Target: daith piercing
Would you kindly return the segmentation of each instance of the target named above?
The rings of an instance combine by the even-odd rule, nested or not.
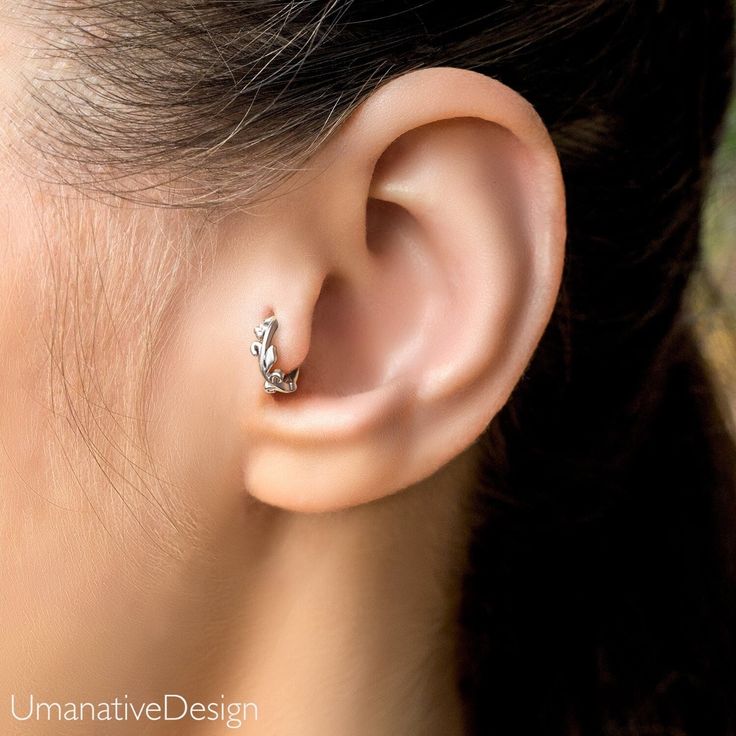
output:
[[[294,393],[297,389],[297,380],[299,373],[298,367],[286,375],[279,369],[274,367],[278,357],[276,347],[271,343],[278,326],[278,320],[272,314],[253,330],[258,340],[252,343],[250,349],[252,354],[258,358],[260,370],[265,380],[263,389],[268,393]]]

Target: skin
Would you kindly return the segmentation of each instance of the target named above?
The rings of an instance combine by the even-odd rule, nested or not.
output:
[[[447,68],[413,72],[383,85],[362,104],[306,166],[260,204],[218,212],[168,210],[85,196],[44,179],[29,161],[27,131],[16,123],[30,107],[20,76],[25,60],[8,25],[0,42],[5,138],[0,157],[0,585],[0,731],[10,734],[94,734],[100,723],[13,720],[11,695],[27,710],[29,694],[47,702],[160,701],[164,693],[178,693],[192,702],[255,702],[259,716],[242,727],[259,734],[461,734],[462,708],[456,684],[456,618],[469,529],[466,507],[477,471],[476,439],[505,402],[528,362],[554,306],[564,254],[564,196],[558,161],[546,130],[529,104],[507,87],[475,73]],[[268,396],[250,349],[254,327],[272,310],[281,323],[275,339],[283,371],[302,365],[297,394]],[[222,734],[223,722],[105,723],[106,733]]]

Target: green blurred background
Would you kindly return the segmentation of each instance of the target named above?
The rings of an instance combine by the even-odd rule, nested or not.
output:
[[[721,143],[714,162],[713,173],[703,219],[704,262],[701,277],[696,283],[692,293],[691,311],[710,361],[714,365],[724,400],[732,408],[732,418],[736,427],[736,94],[729,109]]]
[[[704,219],[704,242],[706,253],[706,262],[713,284],[719,291],[730,311],[736,310],[736,255],[735,250],[736,240],[736,97],[729,108],[723,139],[716,157],[713,176]]]

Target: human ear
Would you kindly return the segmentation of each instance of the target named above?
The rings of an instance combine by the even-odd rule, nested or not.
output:
[[[385,497],[426,478],[472,444],[505,403],[532,356],[552,313],[561,277],[566,233],[564,191],[557,155],[545,126],[528,101],[502,83],[472,71],[439,67],[407,73],[378,87],[299,172],[249,221],[232,221],[229,228],[263,234],[256,289],[243,273],[243,290],[252,312],[232,329],[250,331],[272,311],[281,324],[274,338],[284,372],[301,366],[298,391],[288,395],[265,394],[256,360],[242,368],[242,404],[231,409],[242,413],[239,460],[244,490],[267,504],[298,511],[336,510]]]

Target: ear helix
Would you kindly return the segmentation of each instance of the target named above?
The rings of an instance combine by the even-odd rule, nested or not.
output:
[[[257,357],[261,373],[264,378],[264,389],[268,394],[279,393],[289,394],[297,391],[297,381],[299,374],[299,367],[285,375],[282,370],[274,367],[278,359],[276,347],[271,343],[278,327],[278,321],[275,315],[270,315],[261,324],[254,328],[254,332],[258,340],[253,342],[250,348],[251,354]]]

